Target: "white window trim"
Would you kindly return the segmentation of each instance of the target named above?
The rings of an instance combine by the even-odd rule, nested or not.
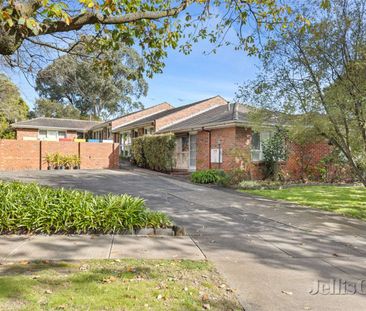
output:
[[[260,149],[255,149],[251,148],[251,161],[254,162],[260,162],[264,160],[263,151],[263,145],[264,141],[268,140],[272,135],[272,132],[268,131],[261,131],[263,132],[259,132],[260,145]],[[254,158],[253,154],[256,153],[260,156]],[[266,139],[263,137],[266,136]]]
[[[52,130],[40,129],[38,130],[38,134],[37,136],[38,140],[48,140],[57,141],[61,138],[67,138],[67,131],[65,130]],[[56,132],[56,136],[52,136],[52,140],[49,134],[49,132]],[[42,138],[40,134],[41,130],[42,132],[46,132],[46,136],[42,135]],[[59,135],[60,132],[64,132],[65,134],[65,136],[64,137]]]

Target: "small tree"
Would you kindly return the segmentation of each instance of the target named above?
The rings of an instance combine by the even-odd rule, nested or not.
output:
[[[275,180],[279,180],[279,161],[286,161],[288,157],[288,148],[286,142],[287,136],[287,132],[284,128],[276,127],[276,130],[273,135],[267,140],[263,144],[263,154],[266,167],[267,171],[266,178],[270,177]]]

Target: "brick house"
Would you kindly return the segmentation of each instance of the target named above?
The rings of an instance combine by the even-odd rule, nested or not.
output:
[[[239,168],[246,168],[250,173],[252,179],[259,179],[263,177],[263,142],[270,136],[273,131],[274,124],[268,124],[262,132],[255,132],[249,117],[249,107],[237,104],[230,104],[220,96],[210,98],[178,107],[174,107],[166,102],[104,122],[97,122],[43,118],[24,121],[12,124],[17,131],[17,139],[23,140],[40,139],[51,137],[86,137],[101,140],[108,140],[120,143],[120,154],[125,157],[129,157],[132,139],[139,136],[166,133],[174,133],[176,137],[175,164],[175,170],[192,171],[213,168],[218,168],[228,171]],[[290,155],[288,160],[282,164],[283,172],[291,179],[299,179],[304,171],[305,161],[307,168],[315,168],[321,159],[329,153],[332,148],[326,143],[322,141],[313,143],[307,146],[299,146],[294,143],[290,144]]]
[[[12,124],[12,127],[16,130],[16,134],[17,140],[41,140],[56,141],[66,139],[85,138],[90,129],[100,123],[96,121],[90,121],[67,119],[49,118],[42,117],[18,122]]]
[[[229,103],[219,95],[211,98],[176,108],[171,108],[135,121],[121,122],[119,126],[112,128],[112,132],[119,134],[122,155],[129,156],[132,138],[148,134],[174,133],[176,137],[175,169],[191,171],[214,168],[222,169],[226,171],[244,167],[249,170],[252,179],[263,179],[263,142],[268,139],[273,131],[274,124],[268,124],[265,130],[259,133],[252,130],[253,125],[249,118],[249,107],[242,105]],[[324,142],[315,142],[305,148],[305,155],[302,146],[297,146],[294,142],[290,146],[290,155],[288,161],[282,163],[283,170],[289,179],[300,179],[303,168],[303,161],[307,162],[307,167],[315,167],[323,157],[329,154],[331,146]]]

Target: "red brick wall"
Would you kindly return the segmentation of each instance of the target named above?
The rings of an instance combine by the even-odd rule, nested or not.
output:
[[[222,98],[218,96],[211,99],[204,101],[203,102],[186,108],[176,112],[169,115],[156,120],[156,126],[155,130],[158,131],[163,128],[173,123],[181,121],[188,117],[196,114],[212,107],[215,107],[221,105],[227,105],[227,102]]]
[[[0,140],[0,170],[36,170],[40,168],[40,142],[35,141],[5,140]]]
[[[250,162],[251,129],[240,127],[232,127],[228,128],[215,129],[211,130],[211,148],[218,148],[217,142],[220,138],[223,152],[223,163],[219,164],[215,163],[211,163],[211,169],[220,168],[226,171],[238,168],[245,168],[249,170],[251,178],[255,180],[264,178],[264,167],[263,162]],[[295,144],[290,144],[290,152],[288,161],[281,165],[285,178],[290,179],[297,180],[301,178],[302,167],[302,163],[306,162],[308,171],[312,171],[316,176],[316,167],[319,163],[319,161],[331,152],[331,147],[325,141],[320,141],[302,147]],[[197,159],[196,166],[197,170],[209,169],[209,133],[201,130],[197,135]]]
[[[23,140],[24,137],[38,137],[38,129],[16,129],[16,136],[17,140]]]
[[[119,144],[109,143],[99,144],[101,143],[80,143],[80,149],[81,169],[94,169],[96,168],[101,169],[114,169],[119,167]]]
[[[80,155],[81,161],[81,169],[107,169],[105,168],[115,169],[119,167],[119,144],[105,143],[106,144],[96,143],[88,143],[33,141],[7,140],[0,140],[0,171],[32,170],[47,169],[47,164],[44,159],[47,154],[58,152],[64,155]]]
[[[114,128],[125,123],[128,123],[147,116],[163,111],[173,108],[173,106],[168,103],[163,103],[158,105],[157,105],[128,115],[124,116],[113,121],[112,122],[112,128]]]

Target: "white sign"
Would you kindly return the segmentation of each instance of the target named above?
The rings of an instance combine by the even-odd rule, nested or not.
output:
[[[211,163],[221,163],[223,162],[222,153],[222,149],[211,149]]]

